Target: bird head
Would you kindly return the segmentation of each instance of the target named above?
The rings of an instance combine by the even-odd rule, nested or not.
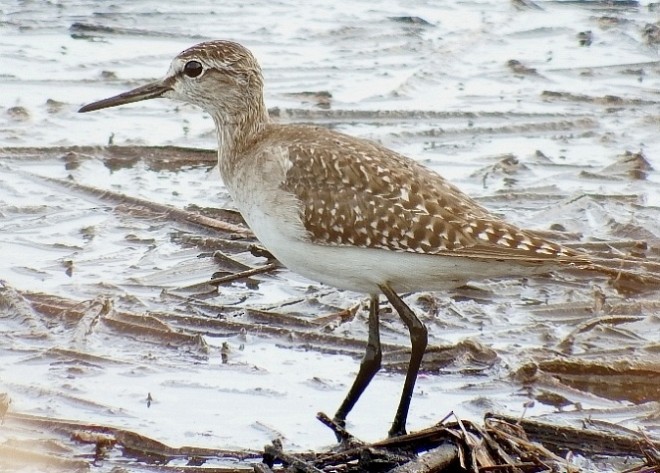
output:
[[[83,113],[140,101],[161,97],[189,103],[200,107],[209,113],[220,123],[234,122],[237,114],[242,114],[261,104],[263,95],[263,80],[260,66],[250,51],[238,43],[227,41],[211,41],[198,44],[182,52],[175,57],[165,77],[159,80],[118,95],[85,105],[78,111]]]

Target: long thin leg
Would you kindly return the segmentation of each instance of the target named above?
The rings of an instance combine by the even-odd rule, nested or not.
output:
[[[411,356],[400,401],[392,426],[389,432],[389,437],[394,437],[406,434],[406,423],[411,400],[417,376],[425,350],[427,346],[428,336],[427,329],[414,313],[394,291],[389,285],[381,285],[380,288],[402,319],[408,328],[412,345]]]
[[[346,417],[381,366],[382,354],[379,331],[379,320],[378,313],[379,307],[378,295],[371,295],[368,328],[368,340],[365,353],[360,365],[359,371],[355,380],[347,395],[333,418],[339,425],[344,426]]]

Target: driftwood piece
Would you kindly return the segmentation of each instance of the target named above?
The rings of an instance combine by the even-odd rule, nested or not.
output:
[[[467,471],[476,473],[487,472],[519,472],[531,473],[553,471],[576,473],[581,470],[571,462],[572,451],[597,455],[623,455],[641,460],[630,472],[651,471],[658,458],[658,444],[642,435],[632,436],[614,436],[606,432],[596,432],[491,414],[486,417],[484,427],[465,420],[456,419],[452,422],[442,422],[428,429],[402,436],[371,443],[352,442],[339,444],[345,449],[335,452],[318,452],[292,455],[284,452],[279,444],[265,448],[264,462],[275,471],[283,471],[274,465],[281,462],[285,471],[301,471],[305,472],[336,471],[351,473],[370,471],[386,471],[394,473]],[[335,431],[337,426],[326,416],[321,414],[320,419]],[[345,433],[346,438],[353,438],[349,433]]]
[[[468,471],[517,471],[522,472],[559,471],[576,472],[580,470],[569,461],[573,451],[593,455],[613,455],[643,459],[645,463],[639,463],[629,471],[651,471],[658,463],[660,442],[652,440],[642,434],[624,435],[603,431],[586,430],[529,420],[520,420],[513,417],[490,414],[485,417],[485,427],[460,419],[451,423],[441,423],[429,429],[404,436],[358,447],[364,449],[385,448],[414,451],[422,455],[389,471],[403,472],[412,471],[456,471],[459,466]]]
[[[443,471],[448,471],[449,467],[456,462],[458,455],[458,451],[455,445],[447,443],[439,446],[429,451],[424,455],[391,470],[390,473],[427,473]]]

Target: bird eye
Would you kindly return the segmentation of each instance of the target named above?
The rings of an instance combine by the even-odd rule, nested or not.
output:
[[[193,60],[186,63],[183,69],[184,74],[189,77],[194,78],[199,76],[203,72],[203,67],[201,63],[197,61]]]

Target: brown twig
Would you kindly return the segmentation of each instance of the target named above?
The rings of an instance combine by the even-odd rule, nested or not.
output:
[[[286,453],[283,451],[281,442],[277,439],[273,441],[272,445],[265,446],[264,450],[266,455],[279,460],[293,467],[297,471],[304,473],[322,473],[324,472],[307,462],[291,454]]]
[[[211,279],[208,284],[217,286],[225,283],[247,278],[257,274],[260,274],[269,272],[279,268],[281,266],[275,263],[271,263],[263,266],[239,272],[225,276]]]
[[[316,418],[322,423],[332,430],[336,437],[342,444],[347,445],[354,447],[357,445],[364,445],[364,443],[358,440],[351,434],[341,425],[322,412],[317,412]]]
[[[427,473],[447,471],[451,471],[450,468],[458,459],[458,448],[452,443],[444,443],[439,446],[429,451],[422,456],[416,459],[390,470],[389,473]]]

